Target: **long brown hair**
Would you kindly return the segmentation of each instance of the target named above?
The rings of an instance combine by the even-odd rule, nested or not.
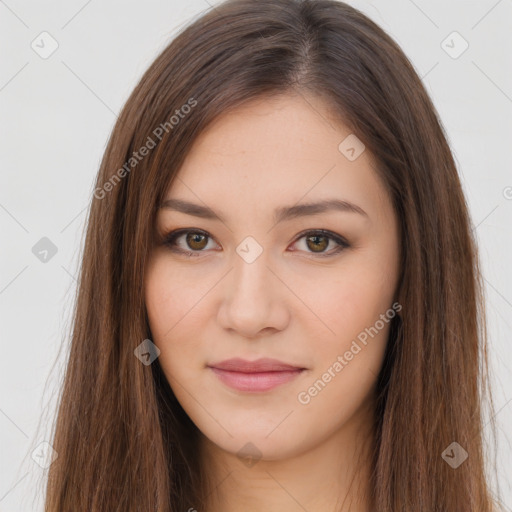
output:
[[[378,378],[376,446],[371,483],[373,510],[381,512],[413,511],[490,512],[494,507],[485,473],[482,405],[486,396],[492,404],[487,378],[486,335],[482,280],[471,222],[455,164],[438,115],[413,66],[395,42],[365,15],[345,3],[329,0],[230,0],[212,9],[179,33],[150,66],[126,103],[113,130],[100,167],[89,215],[72,330],[72,339],[52,443],[58,455],[48,472],[45,512],[182,511],[205,506],[204,481],[195,448],[198,432],[175,398],[157,361],[145,366],[133,353],[143,340],[151,338],[144,301],[144,272],[152,247],[156,210],[197,136],[217,117],[259,96],[293,93],[316,94],[329,104],[334,115],[354,132],[375,158],[377,170],[392,199],[401,230],[401,273],[397,300],[404,308],[389,337],[385,360]],[[456,469],[446,459],[462,453],[458,445],[469,455]]]

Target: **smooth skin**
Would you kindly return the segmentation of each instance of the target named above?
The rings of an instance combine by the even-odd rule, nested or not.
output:
[[[213,210],[223,220],[203,218],[161,207],[157,217],[157,240],[146,270],[145,297],[153,342],[160,348],[159,362],[180,404],[202,433],[199,452],[212,484],[208,512],[339,511],[370,512],[368,501],[369,453],[372,447],[373,394],[389,335],[388,321],[306,405],[298,400],[348,350],[355,339],[393,306],[399,274],[399,235],[397,219],[388,194],[374,169],[375,163],[367,149],[352,162],[337,147],[352,132],[330,116],[330,108],[317,96],[292,93],[270,98],[258,98],[221,117],[198,137],[165,198],[186,200]],[[306,368],[299,376],[269,391],[253,393],[234,390],[223,383],[206,365],[234,357],[252,360],[269,357]],[[356,205],[366,213],[335,210],[274,222],[274,209],[327,199],[340,199]],[[337,241],[303,232],[321,229],[343,237],[350,245],[336,253]],[[165,244],[167,234],[178,229],[201,230],[207,237],[181,235],[171,244]],[[252,251],[261,246],[262,253],[250,264],[237,251],[241,246]],[[236,454],[254,450],[252,464]],[[246,247],[246,236],[258,243]]]

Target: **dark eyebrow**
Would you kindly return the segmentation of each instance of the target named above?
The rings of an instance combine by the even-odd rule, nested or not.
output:
[[[360,207],[348,201],[337,199],[329,199],[316,202],[303,203],[287,207],[279,207],[274,212],[274,223],[276,224],[283,221],[305,216],[314,215],[334,210],[344,212],[356,213],[368,218],[368,214]],[[208,207],[181,199],[167,199],[161,204],[160,209],[168,209],[202,218],[208,219],[219,220],[225,224],[225,221],[223,217]]]

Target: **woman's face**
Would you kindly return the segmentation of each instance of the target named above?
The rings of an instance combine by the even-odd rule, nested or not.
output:
[[[372,393],[383,359],[391,319],[401,307],[393,304],[397,284],[399,253],[398,224],[389,198],[373,169],[371,156],[349,130],[330,118],[328,108],[316,97],[289,96],[257,100],[220,118],[198,138],[166,196],[167,205],[159,210],[156,227],[160,237],[146,269],[145,296],[153,341],[160,350],[159,363],[184,410],[210,442],[233,454],[253,450],[255,456],[272,461],[305,452],[336,434],[358,429],[368,418]],[[249,364],[264,357],[274,359],[287,366]],[[222,362],[235,358],[247,361],[247,368]],[[339,207],[307,206],[327,201]],[[168,233],[185,230],[171,239]]]

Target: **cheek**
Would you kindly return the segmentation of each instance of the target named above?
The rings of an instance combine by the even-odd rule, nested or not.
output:
[[[319,389],[325,384],[330,390],[322,392],[323,398],[316,400],[316,408],[332,400],[336,403],[350,401],[353,408],[364,398],[373,385],[382,365],[387,344],[391,322],[396,313],[392,308],[394,289],[394,272],[383,273],[384,266],[369,253],[367,258],[362,258],[360,252],[359,256],[336,271],[336,279],[332,278],[334,272],[314,281],[316,286],[312,288],[310,279],[303,278],[298,284],[300,296],[308,298],[304,300],[316,314],[308,316],[311,320],[301,326],[308,332],[308,338],[315,341],[315,370],[311,380],[313,383],[320,378]],[[326,334],[320,337],[315,334],[318,329]],[[350,397],[346,397],[347,389],[352,389]]]
[[[174,376],[180,383],[183,379],[183,371],[189,371],[192,365],[200,362],[197,357],[201,334],[198,325],[194,318],[197,304],[204,293],[187,280],[163,259],[154,262],[149,268],[146,274],[145,297],[147,311],[152,340],[160,350],[159,362],[169,381]]]
[[[308,411],[309,417],[329,417],[329,426],[344,424],[361,407],[371,399],[371,391],[374,387],[384,359],[392,319],[395,315],[392,306],[393,289],[385,286],[379,280],[379,273],[351,273],[324,287],[324,294],[316,293],[314,297],[316,310],[324,323],[333,331],[329,336],[316,339],[314,369],[310,378],[301,388],[297,401]],[[309,329],[312,340],[314,329]]]
[[[341,364],[344,370],[335,373],[344,374],[343,378],[338,378],[338,382],[345,381],[343,387],[351,385],[352,380],[356,381],[362,377],[360,371],[374,376],[378,374],[383,358],[388,337],[391,317],[386,317],[386,312],[390,311],[391,304],[380,294],[376,293],[375,288],[359,281],[358,286],[341,292],[339,287],[328,296],[318,308],[323,321],[331,331],[331,335],[323,339],[321,343],[315,345],[315,350],[317,361],[316,370],[320,373],[327,371],[342,356]],[[337,369],[332,367],[331,372]]]
[[[175,266],[166,263],[165,258],[156,257],[146,272],[145,293],[145,301],[152,334],[160,343],[165,342],[183,322],[189,322],[194,313],[194,307],[200,299],[201,295],[205,293],[201,285],[196,282],[184,278],[183,273],[178,271]]]
[[[349,264],[322,274],[316,273],[313,279],[310,275],[295,276],[293,291],[308,308],[311,314],[302,318],[309,318],[308,323],[318,324],[318,328],[327,335],[327,339],[348,341],[357,336],[360,332],[374,324],[391,306],[394,292],[393,284],[389,278],[383,274],[380,266],[371,266],[362,262],[358,264]]]

